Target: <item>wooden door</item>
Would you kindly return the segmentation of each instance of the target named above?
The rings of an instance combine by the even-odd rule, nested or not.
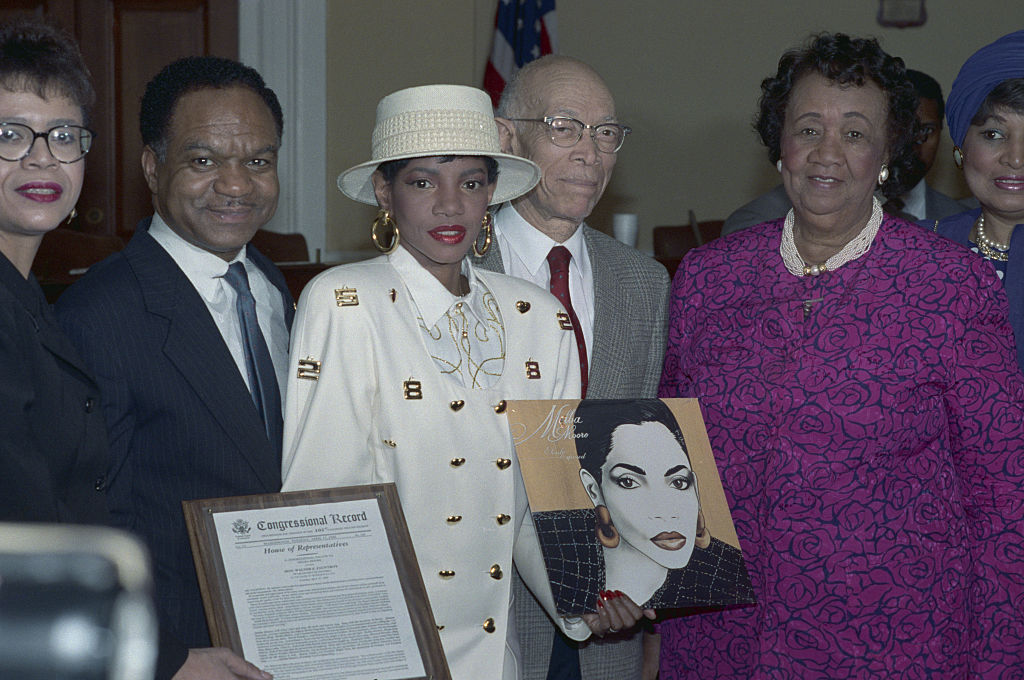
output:
[[[140,171],[141,141],[138,126],[139,103],[146,84],[164,65],[183,56],[210,55],[238,58],[238,0],[4,0],[0,20],[19,13],[29,13],[52,18],[68,28],[78,40],[85,60],[92,73],[98,97],[90,125],[97,133],[94,145],[86,159],[88,166],[75,226],[83,231],[128,237],[139,219],[152,213],[151,196]]]

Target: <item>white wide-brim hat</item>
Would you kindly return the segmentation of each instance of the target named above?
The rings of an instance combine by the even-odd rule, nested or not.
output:
[[[376,121],[372,137],[371,160],[353,167],[341,173],[337,180],[338,187],[345,195],[360,202],[377,205],[371,176],[381,163],[408,158],[436,156],[489,156],[497,162],[499,171],[491,204],[499,204],[525,194],[535,186],[541,177],[541,169],[532,161],[502,152],[489,96],[478,88],[456,85],[429,85],[402,89],[383,98],[377,106]]]

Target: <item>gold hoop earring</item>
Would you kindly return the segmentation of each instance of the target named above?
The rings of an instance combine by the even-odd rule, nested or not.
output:
[[[489,210],[482,219],[482,225],[484,233],[484,241],[482,247],[478,247],[479,237],[473,244],[473,252],[478,257],[483,257],[488,252],[492,242],[492,237],[493,215]]]
[[[878,185],[880,186],[886,182],[889,177],[889,170],[886,164],[883,164],[879,172],[878,179]]]
[[[70,225],[72,221],[77,215],[77,207],[73,207],[73,208],[71,212],[68,216],[66,220],[66,224]]]
[[[400,236],[398,226],[393,220],[389,211],[381,209],[374,220],[371,230],[371,239],[376,249],[383,253],[388,254],[394,251],[397,247],[400,241]],[[381,236],[377,231],[382,228],[391,230],[390,243],[386,245],[383,242]]]
[[[602,546],[612,549],[618,546],[620,539],[619,534],[612,521],[608,508],[604,505],[595,505],[596,519],[596,531],[598,539]]]
[[[710,545],[711,539],[710,531],[707,529],[702,510],[699,510],[697,520],[697,532],[695,538],[695,547],[702,548],[706,548]]]
[[[964,161],[964,155],[962,151],[959,146],[954,146],[953,153],[953,157],[954,163],[957,168],[962,170]]]

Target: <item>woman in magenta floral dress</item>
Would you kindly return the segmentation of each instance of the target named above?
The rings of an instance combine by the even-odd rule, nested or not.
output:
[[[1004,294],[992,266],[963,248],[882,212],[873,192],[898,195],[912,151],[915,97],[901,64],[872,41],[825,33],[782,57],[777,74],[765,80],[758,128],[795,207],[787,217],[733,234],[687,254],[674,279],[669,340],[660,396],[699,397],[759,605],[668,620],[662,624],[661,678],[1003,678],[1024,672],[1024,383],[1016,363]]]

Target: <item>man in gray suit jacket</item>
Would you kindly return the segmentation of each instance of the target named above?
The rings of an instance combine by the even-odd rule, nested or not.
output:
[[[556,250],[568,251],[567,280],[563,285],[581,333],[577,336],[586,375],[584,393],[587,398],[643,398],[656,396],[661,371],[667,327],[668,276],[664,266],[583,223],[606,188],[628,128],[617,121],[613,96],[599,75],[585,63],[566,57],[548,56],[527,64],[508,85],[499,104],[497,120],[504,150],[531,159],[541,167],[544,175],[534,191],[502,207],[494,218],[495,242],[479,265],[529,280],[556,293],[552,275]],[[525,680],[580,678],[587,680],[628,680],[641,678],[641,634],[638,626],[581,644],[577,656],[575,644],[562,638],[518,578],[514,590],[517,623],[526,663]]]

